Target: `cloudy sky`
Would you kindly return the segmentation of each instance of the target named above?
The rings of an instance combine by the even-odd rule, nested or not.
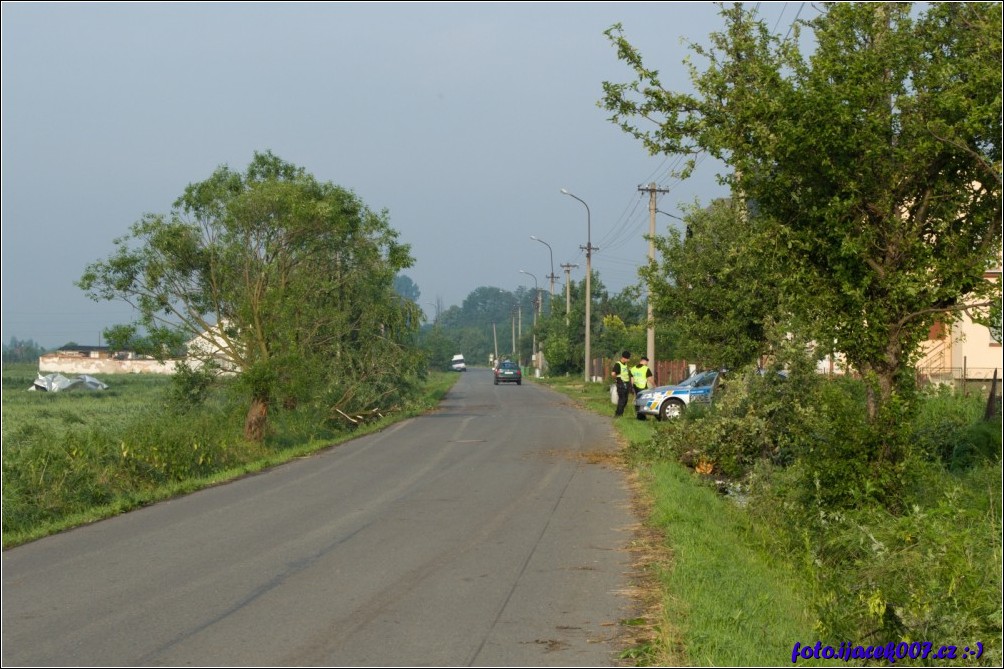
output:
[[[543,289],[551,269],[551,252],[531,234],[551,245],[555,273],[563,279],[562,263],[577,263],[572,280],[583,278],[587,209],[559,191],[564,187],[588,203],[594,269],[612,293],[634,283],[647,252],[648,200],[637,188],[653,182],[670,191],[659,198],[659,210],[678,214],[680,205],[721,195],[710,162],[684,184],[669,178],[670,158],[649,156],[640,144],[613,125],[598,105],[604,81],[626,82],[631,74],[602,33],[616,22],[670,87],[687,88],[684,39],[706,44],[708,33],[722,28],[717,6],[710,3],[71,3],[3,3],[2,21],[2,340],[31,338],[49,348],[68,342],[97,345],[104,327],[132,319],[125,303],[93,303],[74,284],[87,264],[111,254],[114,240],[146,213],[167,213],[187,184],[205,179],[221,164],[242,172],[256,151],[269,150],[317,177],[353,190],[374,210],[388,209],[391,224],[412,247],[415,265],[405,272],[420,288],[422,308],[431,315],[434,303],[457,305],[478,286],[534,287],[533,273]],[[811,6],[804,3],[756,3],[768,24],[783,34],[800,10],[806,19]],[[660,214],[656,222],[660,233],[676,221]]]

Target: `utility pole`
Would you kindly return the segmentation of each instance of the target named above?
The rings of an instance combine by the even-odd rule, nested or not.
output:
[[[564,270],[566,275],[565,287],[566,285],[566,328],[569,324],[570,300],[570,272],[572,268],[578,268],[578,264],[571,264],[568,263],[560,265]]]
[[[518,357],[516,354],[516,307],[515,303],[511,309],[512,338],[512,353],[518,364]]]
[[[648,192],[650,197],[649,207],[650,217],[649,244],[648,258],[650,262],[655,260],[655,249],[654,240],[656,232],[656,198],[658,193],[667,193],[668,189],[658,188],[655,183],[650,183],[647,187],[639,186],[638,191]],[[647,357],[652,365],[656,365],[655,348],[654,312],[652,297],[651,282],[648,286],[647,311],[648,327],[647,332]]]
[[[520,347],[517,351],[517,360],[519,360],[519,364],[522,366],[521,350],[522,330],[522,304],[521,302],[517,305],[518,325],[518,332],[517,345]]]

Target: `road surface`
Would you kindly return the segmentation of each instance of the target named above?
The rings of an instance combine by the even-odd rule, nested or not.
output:
[[[609,418],[582,412],[564,397],[533,383],[494,386],[489,371],[473,368],[464,374],[435,412],[256,475],[18,547],[3,553],[2,659],[4,666],[296,665],[359,666],[616,666],[621,621],[633,615],[628,595],[632,514],[623,475],[601,456],[614,450]]]

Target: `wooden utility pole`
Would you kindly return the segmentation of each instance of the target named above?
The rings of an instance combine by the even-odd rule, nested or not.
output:
[[[647,187],[639,186],[637,190],[649,193],[650,199],[649,205],[650,219],[648,258],[650,262],[655,260],[655,245],[654,240],[656,232],[656,199],[658,193],[667,193],[669,189],[661,189],[654,183],[650,183]],[[655,342],[654,313],[652,297],[651,284],[648,284],[647,311],[648,326],[647,333],[647,356],[651,364],[655,366]]]

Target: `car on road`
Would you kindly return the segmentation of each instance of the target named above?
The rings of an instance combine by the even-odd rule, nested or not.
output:
[[[522,377],[521,369],[516,362],[506,360],[501,362],[494,368],[494,384],[507,383],[515,382],[517,385],[521,385]]]
[[[451,361],[451,370],[461,372],[466,372],[466,366],[464,358],[462,354],[454,355]]]
[[[722,372],[714,370],[698,372],[678,384],[661,386],[638,393],[635,399],[635,409],[637,417],[644,420],[649,414],[661,420],[677,417],[691,404],[710,404],[715,391],[721,383]]]

